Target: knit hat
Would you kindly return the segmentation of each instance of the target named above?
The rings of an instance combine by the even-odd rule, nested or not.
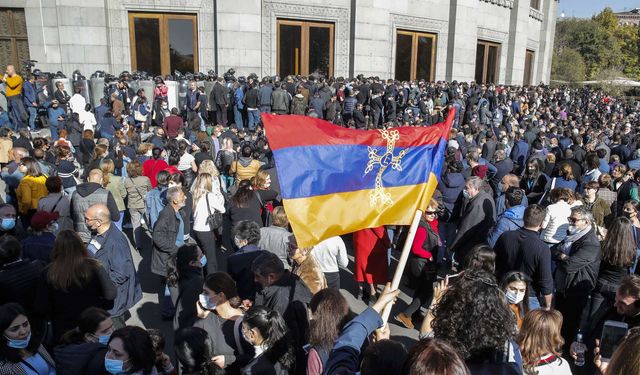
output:
[[[478,165],[472,168],[472,175],[480,178],[483,179],[486,177],[488,169],[488,167],[484,165]]]

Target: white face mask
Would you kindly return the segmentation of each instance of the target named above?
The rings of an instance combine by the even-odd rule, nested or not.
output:
[[[569,225],[567,230],[567,234],[572,235],[578,232],[578,228],[574,225]]]
[[[517,304],[521,302],[524,299],[525,293],[521,293],[515,292],[508,290],[505,294],[507,299],[510,304]]]

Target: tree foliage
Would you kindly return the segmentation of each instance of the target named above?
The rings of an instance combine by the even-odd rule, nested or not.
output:
[[[617,17],[610,8],[605,8],[602,12],[590,19],[581,19],[571,18],[558,21],[556,25],[552,79],[572,81],[566,75],[575,65],[575,53],[565,51],[570,50],[576,51],[580,55],[585,66],[585,79],[596,79],[604,71],[611,72],[616,71],[631,79],[640,80],[640,27],[629,25],[619,25]],[[574,79],[580,74],[573,74]]]

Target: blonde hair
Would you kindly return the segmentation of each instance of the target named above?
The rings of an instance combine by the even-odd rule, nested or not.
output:
[[[521,329],[517,338],[518,343],[522,355],[525,372],[531,375],[538,361],[543,355],[552,354],[557,357],[561,356],[561,349],[564,344],[564,340],[560,333],[563,320],[562,314],[556,310],[550,310],[536,309],[529,312],[524,318]]]
[[[283,206],[278,206],[273,209],[272,216],[272,223],[273,225],[278,227],[285,228],[289,225],[289,221]]]
[[[193,199],[193,210],[195,210],[200,199],[205,196],[212,191],[213,185],[213,179],[211,174],[207,173],[199,173],[194,182],[192,186],[192,191],[191,191]]]
[[[153,149],[154,145],[151,143],[142,143],[138,146],[137,153],[139,155],[145,155],[148,151]]]
[[[200,174],[205,173],[210,174],[212,178],[218,178],[220,174],[218,170],[213,161],[207,159],[202,161],[199,167],[199,172]]]
[[[102,183],[103,187],[105,187],[109,184],[110,178],[109,179],[109,174],[111,174],[115,171],[115,167],[114,162],[110,159],[104,159],[101,164],[100,168],[103,173],[103,179]]]
[[[256,175],[251,178],[251,183],[253,188],[256,189],[261,189],[265,187],[266,181],[269,176],[269,174],[263,170],[259,170],[256,174]]]

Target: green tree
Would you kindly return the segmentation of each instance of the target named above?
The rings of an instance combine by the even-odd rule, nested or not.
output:
[[[632,79],[640,79],[640,28],[633,26],[622,26],[618,24],[618,19],[610,8],[606,8],[601,12],[590,19],[565,19],[557,22],[554,50],[554,64],[567,48],[577,51],[580,55],[586,67],[585,74],[585,79],[597,79],[602,71],[613,72],[620,72],[620,74]],[[562,71],[558,67],[555,72]]]
[[[551,79],[555,80],[566,81],[572,83],[579,82],[585,80],[587,67],[583,58],[579,51],[569,48],[565,48],[561,51],[555,50],[552,63]]]

